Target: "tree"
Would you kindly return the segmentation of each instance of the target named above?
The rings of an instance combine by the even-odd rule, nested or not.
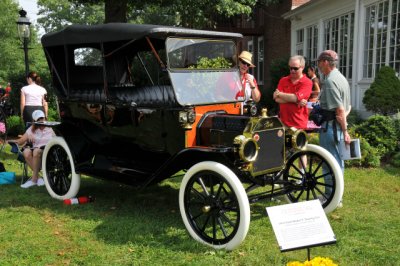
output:
[[[106,0],[105,3],[105,23],[116,22],[127,22],[127,20],[128,0]]]
[[[98,24],[103,23],[104,19],[104,4],[91,3],[89,2],[85,4],[74,1],[62,0],[38,0],[39,11],[38,14],[40,16],[37,20],[39,25],[44,28],[45,32],[50,32],[60,30],[64,28],[65,26],[73,24],[80,24],[85,25]]]
[[[4,12],[0,18],[0,36],[1,40],[0,45],[0,84],[4,86],[5,83],[9,81],[10,77],[14,74],[20,73],[24,73],[24,59],[23,50],[18,48],[22,47],[18,39],[17,27],[16,22],[19,16],[18,11],[18,5],[14,1],[10,0],[4,0],[0,2],[0,9]]]
[[[22,83],[25,83],[25,71],[24,54],[20,40],[18,38],[17,26],[16,22],[19,16],[19,8],[14,0],[2,0],[0,3],[0,9],[4,12],[0,18],[0,36],[1,40],[0,45],[0,84],[10,81]],[[38,40],[37,33],[33,25],[31,27],[31,39],[29,45],[29,62],[30,70],[40,71],[47,70],[46,63],[42,48]]]
[[[363,100],[363,102],[367,110],[380,114],[385,115],[396,113],[400,110],[400,82],[397,76],[395,70],[388,66],[384,66],[380,68],[380,69],[374,81],[371,85],[366,91]]]
[[[11,100],[15,110],[19,110],[19,89],[26,84],[25,73],[24,53],[22,47],[22,45],[18,37],[17,26],[16,22],[19,16],[18,12],[20,8],[15,0],[2,0],[0,3],[0,10],[2,10],[2,16],[0,16],[0,83],[3,87],[8,82],[10,82],[13,89],[11,95]],[[37,71],[42,77],[44,82],[48,81],[49,73],[43,50],[38,40],[37,33],[35,28],[32,24],[31,29],[31,39],[28,46],[29,48],[29,66],[31,71]]]
[[[76,19],[84,24],[99,24],[91,19],[84,21],[81,20],[86,17],[86,13],[79,10],[86,8],[103,7],[104,12],[102,16],[104,23],[115,22],[125,22],[148,23],[167,25],[174,25],[195,28],[212,28],[216,26],[216,21],[212,18],[223,17],[228,18],[240,14],[250,14],[256,5],[261,6],[279,2],[282,0],[176,0],[148,0],[144,1],[130,0],[62,0],[58,1],[54,0],[39,0],[39,6],[46,6],[46,10],[42,14],[51,14],[51,10],[54,15],[38,21],[41,23],[45,23],[47,19],[55,20],[55,16],[63,19],[64,26],[69,23],[76,23]],[[53,24],[51,29],[60,29],[59,25]],[[71,5],[66,5],[67,1]],[[62,8],[57,6],[65,6]]]

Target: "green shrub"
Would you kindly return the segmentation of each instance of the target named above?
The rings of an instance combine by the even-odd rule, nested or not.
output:
[[[271,86],[270,88],[265,88],[263,92],[262,93],[262,97],[260,103],[262,106],[266,106],[268,109],[268,113],[272,115],[277,113],[278,111],[278,105],[273,99],[273,93],[277,87],[280,79],[285,76],[289,75],[289,69],[288,65],[289,57],[283,57],[272,61],[270,66]]]
[[[319,145],[319,133],[312,133],[308,134],[308,143],[311,144]]]
[[[365,138],[361,137],[359,137],[360,141],[361,159],[359,160],[346,160],[345,163],[346,166],[369,167],[379,167],[380,165],[381,157],[377,148],[372,147]]]
[[[7,124],[7,128],[8,132],[7,131],[8,136],[17,136],[24,133],[25,129],[24,123],[22,121],[20,117],[15,115],[16,116],[11,116],[6,119]]]
[[[396,113],[400,108],[400,81],[396,75],[395,70],[388,66],[384,66],[380,68],[380,69],[374,81],[371,85],[366,91],[363,100],[363,102],[367,110],[372,111],[379,114],[386,115]]]
[[[379,154],[382,158],[384,156],[386,157],[388,156],[397,149],[397,141],[398,143],[397,135],[394,124],[393,119],[389,117],[380,115],[374,115],[369,118],[364,122],[357,126],[356,126],[354,130],[356,134],[366,139],[371,146],[378,149]]]
[[[48,116],[47,120],[50,121],[60,121],[59,115],[57,111],[53,108],[49,108],[48,111]]]
[[[350,128],[351,127],[360,124],[364,121],[360,115],[356,110],[352,110],[348,116],[347,118],[347,122]]]
[[[396,136],[397,140],[397,144],[396,151],[400,151],[400,113],[398,113],[398,115],[394,117],[393,122],[394,122],[393,125],[394,126],[397,137]]]
[[[233,64],[226,59],[222,57],[212,58],[212,59],[205,57],[201,57],[198,61],[196,66],[190,66],[189,69],[224,69],[231,68]]]
[[[392,157],[391,162],[391,164],[396,167],[400,167],[400,152],[398,152]]]

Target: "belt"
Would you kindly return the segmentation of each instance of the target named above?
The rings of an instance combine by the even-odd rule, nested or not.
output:
[[[323,131],[324,129],[325,133],[328,129],[329,123],[332,122],[332,126],[334,137],[335,142],[338,143],[339,141],[337,133],[337,125],[336,120],[329,120],[331,121],[327,121],[323,122],[325,123],[324,127],[323,124],[321,127]]]

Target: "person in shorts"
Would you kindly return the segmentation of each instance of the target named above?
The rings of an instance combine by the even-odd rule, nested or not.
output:
[[[47,118],[48,107],[46,99],[47,93],[46,89],[41,86],[41,79],[36,72],[31,72],[28,74],[27,81],[28,85],[23,87],[21,90],[20,103],[21,117],[25,123],[32,122],[32,113],[36,110],[42,110]]]
[[[39,173],[41,166],[42,156],[43,150],[45,146],[51,139],[55,134],[52,128],[37,124],[33,123],[19,139],[14,141],[16,143],[21,146],[28,144],[23,151],[23,155],[26,162],[32,171],[32,177],[20,186],[23,188],[29,188],[35,186],[43,186],[44,182],[43,178],[39,177]],[[45,122],[45,113],[41,110],[35,110],[32,114],[32,120],[35,122]]]

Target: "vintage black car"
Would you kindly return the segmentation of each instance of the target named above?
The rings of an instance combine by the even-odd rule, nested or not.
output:
[[[342,196],[344,187],[342,170],[329,152],[319,146],[307,144],[307,133],[293,128],[286,128],[276,116],[268,116],[266,110],[259,113],[252,102],[238,100],[236,96],[241,87],[237,61],[238,51],[237,46],[242,34],[197,30],[163,26],[112,23],[104,25],[86,26],[72,25],[58,32],[46,34],[41,38],[58,99],[61,122],[52,124],[57,134],[44,149],[42,166],[46,187],[50,195],[58,200],[74,197],[79,191],[81,174],[109,179],[143,187],[158,183],[180,171],[184,171],[179,194],[179,203],[182,219],[191,236],[201,242],[216,248],[235,249],[245,238],[250,224],[250,203],[278,196],[286,197],[289,202],[294,202],[319,199],[325,211],[330,212],[336,208]]]

